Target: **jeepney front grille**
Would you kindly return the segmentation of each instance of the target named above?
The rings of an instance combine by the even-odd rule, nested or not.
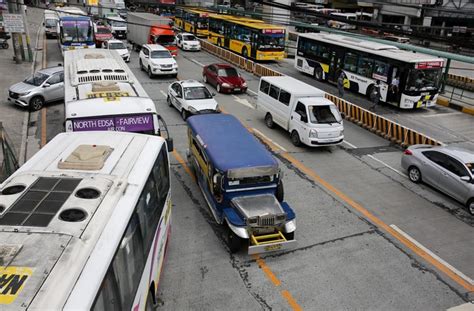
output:
[[[275,216],[260,216],[258,220],[258,225],[263,227],[264,226],[274,226],[275,224]]]

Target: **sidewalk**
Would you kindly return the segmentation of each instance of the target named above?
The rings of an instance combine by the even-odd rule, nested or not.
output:
[[[25,62],[17,65],[13,59],[13,45],[11,39],[9,41],[10,48],[7,50],[0,50],[0,88],[3,92],[0,97],[0,119],[8,134],[13,143],[13,147],[18,157],[22,156],[24,159],[25,147],[25,142],[21,143],[26,139],[29,119],[29,112],[25,109],[15,106],[7,100],[9,87],[15,83],[23,80],[31,74],[33,70],[40,68],[42,61],[43,31],[42,23],[43,11],[39,9],[29,8],[27,17],[28,27],[30,31],[30,40],[33,51],[35,63]],[[32,145],[32,150],[36,151],[39,149],[33,145],[39,142],[30,142]],[[23,164],[23,159],[18,158],[19,162]],[[35,46],[40,51],[35,51]]]

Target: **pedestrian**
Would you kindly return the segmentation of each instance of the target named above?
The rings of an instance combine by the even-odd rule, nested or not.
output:
[[[380,87],[380,81],[377,80],[375,85],[374,86],[370,95],[370,97],[373,103],[372,107],[369,109],[375,111],[377,105],[378,105],[381,98]]]
[[[344,72],[341,72],[337,81],[337,84],[339,96],[341,98],[343,98],[344,94],[344,81],[346,77]]]

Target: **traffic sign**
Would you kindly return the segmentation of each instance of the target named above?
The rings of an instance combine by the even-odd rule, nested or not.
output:
[[[21,14],[3,14],[4,28],[5,32],[20,33],[24,33],[25,29],[22,16]]]

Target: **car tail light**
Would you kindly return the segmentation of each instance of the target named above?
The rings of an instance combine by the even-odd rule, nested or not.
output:
[[[404,151],[405,156],[406,155],[412,155],[413,154],[411,150],[407,149]]]

